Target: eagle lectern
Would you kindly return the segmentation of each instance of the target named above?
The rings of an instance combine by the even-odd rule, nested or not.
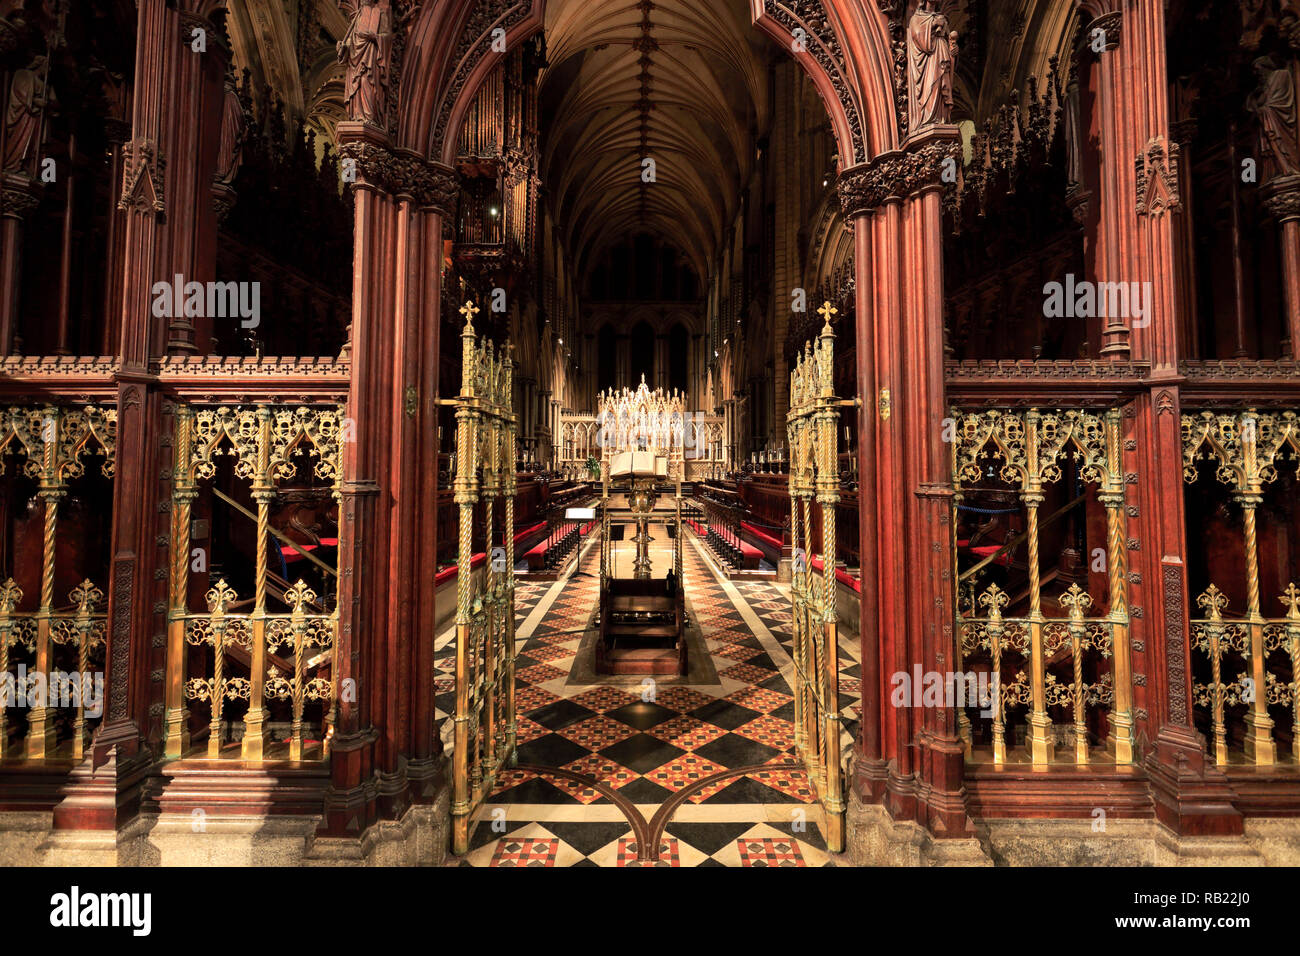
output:
[[[600,635],[596,657],[596,673],[624,675],[685,674],[687,667],[681,561],[681,480],[676,478],[673,566],[663,578],[654,577],[649,553],[651,516],[658,497],[658,484],[668,478],[668,461],[649,452],[623,452],[602,463],[602,547],[600,571],[601,591]],[[610,497],[611,485],[625,490],[636,529],[636,552],[632,578],[616,578],[611,573]]]

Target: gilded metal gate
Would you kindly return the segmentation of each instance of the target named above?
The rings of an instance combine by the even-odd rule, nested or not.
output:
[[[839,486],[837,451],[838,400],[833,392],[833,334],[828,320],[836,311],[828,302],[818,311],[827,321],[816,342],[808,342],[791,373],[787,424],[790,465],[791,530],[794,559],[792,585],[796,747],[825,812],[827,844],[832,853],[844,851],[845,804],[841,766],[836,589],[836,508]],[[813,507],[820,508],[821,546],[812,540]],[[814,566],[814,553],[820,551],[820,574]]]
[[[471,321],[479,309],[468,301],[460,310],[466,320],[462,336],[462,387],[456,402],[457,440],[454,498],[459,510],[459,536],[456,632],[456,691],[453,766],[453,852],[460,854],[467,852],[473,814],[491,791],[499,771],[516,759],[516,729],[514,699],[514,581],[515,419],[512,400],[513,372],[508,346],[497,355],[490,340],[477,341]],[[480,578],[472,570],[474,509],[481,500],[487,556]],[[499,498],[504,511],[500,542],[493,533],[494,507]]]

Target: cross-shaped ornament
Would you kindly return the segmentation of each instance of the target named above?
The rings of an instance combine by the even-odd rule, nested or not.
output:
[[[827,326],[829,326],[831,316],[838,314],[838,309],[833,306],[829,301],[825,301],[823,305],[816,312],[823,317]]]
[[[1280,600],[1288,609],[1287,618],[1291,620],[1300,618],[1300,591],[1298,591],[1294,583],[1290,583],[1286,591]]]
[[[474,305],[472,301],[468,301],[458,310],[465,318],[467,325],[472,325],[473,317],[481,310]]]

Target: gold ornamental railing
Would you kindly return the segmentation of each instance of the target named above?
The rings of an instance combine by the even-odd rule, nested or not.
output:
[[[53,713],[64,708],[72,712],[71,757],[80,761],[90,737],[91,721],[103,716],[104,702],[103,650],[106,638],[106,614],[99,609],[105,599],[102,591],[87,579],[68,595],[76,611],[49,615],[15,612],[23,593],[11,577],[0,585],[0,756],[4,756],[4,744],[8,740],[10,711],[23,706],[29,707],[27,740],[35,746],[31,732],[43,733],[46,726],[53,728]],[[48,623],[49,658],[51,666],[43,671],[37,662],[37,649],[43,623]],[[45,758],[55,754],[49,738],[40,740]]]
[[[835,515],[839,494],[837,430],[839,400],[834,396],[834,338],[829,317],[837,311],[827,302],[819,311],[826,321],[816,343],[807,342],[790,375],[790,407],[787,417],[787,435],[790,452],[790,487],[793,570],[791,591],[793,608],[793,659],[795,670],[795,738],[797,750],[823,807],[827,823],[826,841],[831,852],[842,852],[845,838],[845,802],[841,755],[841,726],[839,709]],[[812,541],[813,507],[821,508],[822,541]],[[819,551],[822,561],[821,574],[816,574],[810,557]]]
[[[261,731],[258,721],[266,716],[263,709],[251,706],[253,702],[288,701],[291,715],[288,756],[291,761],[304,759],[304,710],[308,701],[320,702],[324,708],[321,757],[328,752],[329,731],[337,717],[332,681],[321,673],[327,667],[334,674],[336,614],[310,614],[307,609],[317,596],[301,579],[287,591],[292,611],[287,615],[236,614],[229,611],[239,596],[222,579],[207,592],[208,613],[179,616],[187,646],[211,649],[212,668],[209,675],[190,677],[184,681],[184,698],[205,703],[210,714],[206,755],[210,758],[221,757],[223,713],[227,703],[242,700],[250,705],[243,718],[243,740]],[[264,656],[287,657],[287,665],[281,669],[268,667],[261,682],[236,674],[230,660],[231,649],[239,649],[251,660],[260,633]]]
[[[1245,732],[1238,735],[1241,753],[1249,764],[1268,767],[1277,761],[1274,712],[1289,730],[1293,757],[1300,762],[1300,619],[1296,582],[1289,582],[1278,599],[1285,611],[1284,617],[1266,617],[1261,576],[1260,517],[1266,491],[1288,466],[1300,478],[1300,415],[1295,411],[1260,412],[1256,408],[1223,412],[1207,411],[1182,415],[1184,479],[1190,486],[1201,477],[1200,461],[1212,464],[1217,482],[1229,492],[1233,504],[1240,509],[1241,534],[1240,543],[1245,598],[1240,617],[1223,617],[1230,604],[1225,578],[1211,584],[1197,599],[1200,615],[1193,611],[1192,630],[1193,666],[1208,678],[1193,682],[1194,702],[1209,730],[1216,762],[1223,766],[1231,762],[1231,724],[1240,720]],[[1229,568],[1211,568],[1211,574],[1227,575]]]
[[[336,498],[341,472],[343,411],[335,405],[273,408],[268,406],[176,407],[170,548],[169,604],[164,725],[166,757],[177,758],[189,754],[191,731],[187,700],[208,709],[206,756],[222,757],[226,736],[234,737],[233,708],[245,703],[238,757],[255,762],[269,757],[271,704],[288,711],[287,758],[294,761],[306,758],[305,714],[308,704],[319,704],[319,745],[309,757],[326,757],[337,711],[336,666],[337,603],[317,594],[303,579],[275,594],[268,559],[268,546],[277,533],[271,528],[271,510],[277,496],[277,482],[294,479],[302,465],[331,486]],[[234,479],[247,481],[256,511],[245,513],[256,525],[250,607],[223,578],[206,589],[206,612],[195,612],[191,607],[191,511],[205,481],[215,479],[223,459],[230,462]],[[335,571],[317,560],[325,581],[333,583]],[[211,490],[238,510],[245,511],[213,486]]]
[[[515,447],[516,421],[513,409],[513,365],[508,344],[498,355],[491,340],[478,341],[471,321],[479,309],[467,301],[460,311],[466,320],[462,335],[462,387],[456,400],[457,444],[454,498],[459,510],[459,536],[456,632],[456,695],[453,734],[452,844],[455,854],[467,853],[473,815],[492,788],[501,769],[514,761],[516,749],[514,693],[514,507],[516,491]],[[472,573],[474,507],[482,500],[489,558],[480,577]],[[499,499],[505,509],[501,545],[493,540],[493,509]]]
[[[17,611],[24,593],[11,576],[0,588],[0,697],[0,756],[22,756],[32,760],[54,757],[59,748],[61,713],[75,713],[63,736],[71,738],[71,755],[81,758],[91,724],[103,709],[103,671],[91,672],[92,653],[100,664],[104,634],[101,590],[87,579],[68,595],[72,607],[56,607],[55,594],[61,507],[69,493],[69,482],[84,475],[88,456],[100,455],[99,473],[112,480],[115,468],[117,409],[89,405],[72,407],[46,405],[42,407],[0,407],[0,474],[9,458],[17,458],[23,475],[37,482],[43,514],[40,583],[35,610],[25,613]],[[20,708],[27,707],[25,731],[13,717]],[[22,737],[21,748],[9,743],[11,731]]]
[[[959,713],[959,732],[972,755],[971,709],[991,719],[992,761],[999,765],[1008,761],[1007,732],[1024,713],[1026,755],[1031,765],[1044,767],[1054,762],[1057,737],[1072,741],[1072,762],[1081,766],[1094,759],[1088,712],[1104,711],[1108,728],[1105,744],[1116,764],[1134,761],[1132,674],[1130,652],[1120,411],[1039,409],[963,412],[953,409],[952,465],[957,505],[990,475],[1018,498],[1026,527],[1023,533],[971,567],[958,571],[958,675],[977,661],[988,666],[988,687],[982,701],[967,700]],[[1069,503],[1040,520],[1047,488],[1068,479],[1096,490],[1096,502],[1105,509],[1107,532],[1105,559],[1107,586],[1104,613],[1096,613],[1098,601],[1076,582],[1045,598],[1040,538],[1046,525],[1079,507],[1089,497],[1067,493]],[[1019,554],[1022,545],[1026,553],[1024,591],[1014,603],[1023,611],[1004,617],[1013,596],[995,582],[981,588],[976,576],[989,573],[995,558]]]

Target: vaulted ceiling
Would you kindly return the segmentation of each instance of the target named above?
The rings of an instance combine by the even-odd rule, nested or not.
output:
[[[606,247],[636,233],[654,234],[682,250],[704,282],[739,206],[742,191],[754,168],[759,133],[767,128],[770,113],[767,62],[781,53],[751,25],[747,0],[552,0],[546,11],[547,66],[540,92],[543,150],[540,165],[554,216],[581,272],[597,260]],[[654,160],[654,182],[643,181],[646,158]]]

